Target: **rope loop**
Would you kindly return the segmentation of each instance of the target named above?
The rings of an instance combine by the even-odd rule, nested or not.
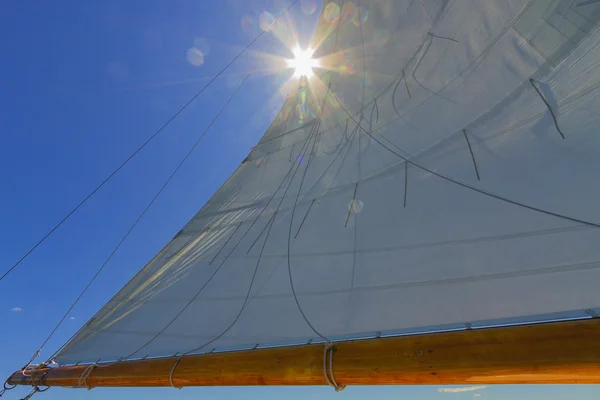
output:
[[[25,371],[29,370],[30,369],[34,370],[45,364],[46,363],[40,364],[32,364],[35,359],[40,356],[41,350],[41,348],[37,350],[36,351],[30,359],[28,363],[23,367],[22,367],[21,371],[24,376],[29,376],[31,375],[27,375]]]
[[[337,350],[334,345],[331,344],[331,342],[327,342],[325,346],[324,353],[324,362],[323,366],[324,370],[324,375],[328,385],[333,387],[336,392],[339,392],[345,389],[346,385],[341,385],[336,382],[333,371],[333,355]],[[329,358],[329,363],[327,362]]]
[[[15,384],[14,383],[11,387],[9,384],[8,379],[4,382],[3,387],[3,388],[0,392],[0,396],[1,398],[3,394],[8,391],[15,389],[17,385]],[[8,385],[10,386],[7,386]]]
[[[92,389],[92,387],[88,385],[87,380],[89,376],[90,376],[94,369],[97,365],[97,362],[94,362],[94,363],[87,366],[84,370],[78,381],[78,387],[85,387],[88,391]]]
[[[173,375],[178,364],[180,363],[181,357],[178,357],[174,363],[170,373],[169,380],[171,387],[172,387],[181,391],[182,387],[176,387],[173,382]]]

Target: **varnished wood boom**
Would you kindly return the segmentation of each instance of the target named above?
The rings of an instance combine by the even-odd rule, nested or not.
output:
[[[333,370],[336,381],[343,385],[408,384],[578,383],[600,383],[600,319],[585,320],[427,334],[336,343]],[[173,386],[304,385],[326,385],[323,368],[324,344],[252,350],[182,357],[173,374]],[[123,362],[103,367],[95,367],[84,383],[89,387],[121,387],[170,386],[170,373],[177,358],[164,358]],[[75,387],[83,385],[80,380],[87,366],[66,366],[29,372],[30,376],[24,376],[20,370],[9,378],[9,384],[29,385],[36,384],[52,386]]]

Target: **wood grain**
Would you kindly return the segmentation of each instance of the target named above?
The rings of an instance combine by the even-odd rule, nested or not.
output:
[[[600,383],[600,319],[585,320],[518,326],[481,329],[354,341],[335,344],[334,371],[336,382],[345,385],[410,384],[441,384]],[[173,375],[174,386],[304,385],[325,385],[323,366],[324,344],[252,350],[182,357]],[[115,387],[170,386],[169,377],[176,358],[164,358],[122,362],[114,365],[94,368],[86,382],[89,387]],[[9,379],[9,383],[23,385],[39,384],[52,386],[77,387],[86,366],[67,366],[40,370],[26,377],[18,370]]]

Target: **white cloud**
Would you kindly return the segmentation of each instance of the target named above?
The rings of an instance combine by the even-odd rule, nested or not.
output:
[[[71,320],[75,320],[76,318],[72,316],[68,319]]]
[[[477,393],[472,396],[474,397],[481,397],[482,395],[478,393]]]
[[[22,308],[20,307],[13,307],[15,308],[11,308],[10,311],[13,312],[21,312],[22,310]]]
[[[447,388],[440,388],[439,387],[438,392],[447,393],[456,393],[467,392],[485,389],[488,386],[470,386],[468,387]]]

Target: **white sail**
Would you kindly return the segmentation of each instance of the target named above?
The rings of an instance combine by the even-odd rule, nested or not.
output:
[[[405,0],[340,1],[325,2],[314,42],[323,41],[315,54],[326,68],[292,93],[270,128],[242,165],[168,245],[125,286],[56,356],[60,364],[167,356],[342,339],[586,316],[586,312],[600,306],[600,155],[600,45],[600,2],[532,0]]]

